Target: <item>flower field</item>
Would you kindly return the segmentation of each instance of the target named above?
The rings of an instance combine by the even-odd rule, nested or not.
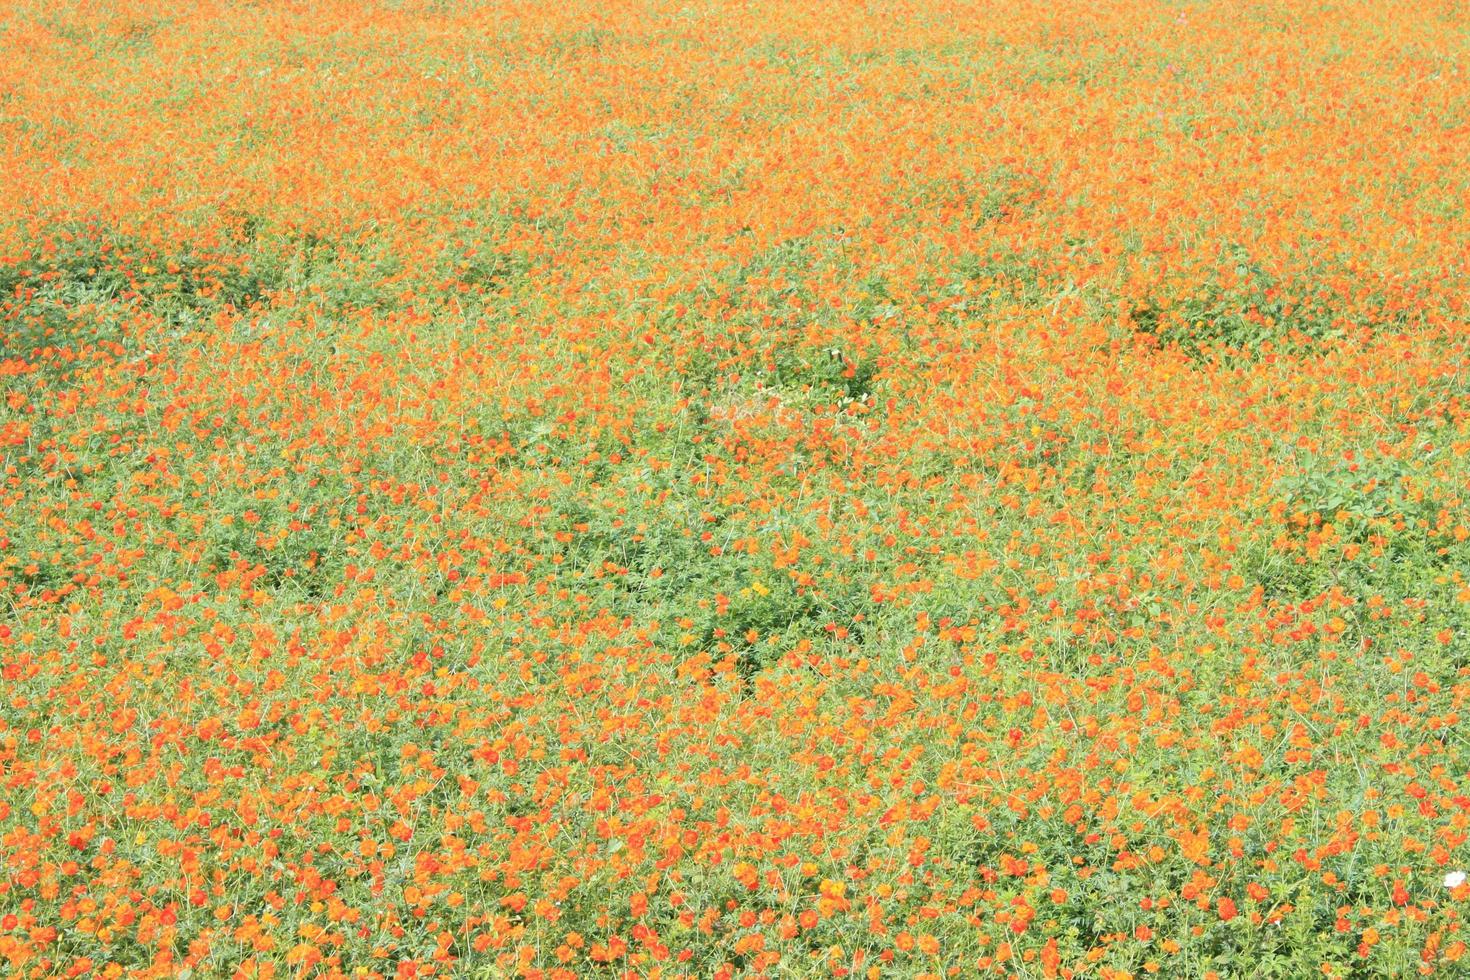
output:
[[[0,977],[1270,977],[1467,976],[1470,956],[1470,10],[1453,0],[1097,0],[1066,2],[760,0],[14,3],[0,16],[0,452]]]

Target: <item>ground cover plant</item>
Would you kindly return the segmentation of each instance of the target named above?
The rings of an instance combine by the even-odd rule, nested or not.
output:
[[[19,977],[1242,977],[1462,975],[1470,906],[1470,389],[1466,262],[1470,255],[1470,10],[1452,1],[704,2],[57,3],[15,0],[0,17],[0,457],[0,975]]]

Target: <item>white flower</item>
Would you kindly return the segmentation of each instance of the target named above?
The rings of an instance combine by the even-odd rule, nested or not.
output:
[[[1459,887],[1467,882],[1467,876],[1465,872],[1459,871],[1454,871],[1445,875],[1443,882],[1444,886],[1449,889],[1454,889]]]

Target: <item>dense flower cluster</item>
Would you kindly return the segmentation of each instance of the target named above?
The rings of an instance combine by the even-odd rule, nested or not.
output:
[[[1036,977],[1425,975],[1466,970],[1470,858],[1470,360],[1466,352],[1470,118],[1470,11],[1449,0],[1415,2],[732,2],[55,3],[16,0],[1,15],[0,128],[0,970],[6,976]]]

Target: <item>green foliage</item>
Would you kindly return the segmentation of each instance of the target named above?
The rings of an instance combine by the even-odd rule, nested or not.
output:
[[[1218,355],[1254,358],[1268,350],[1303,353],[1342,337],[1357,324],[1343,320],[1338,300],[1324,281],[1283,280],[1260,263],[1242,246],[1232,245],[1223,250],[1218,272],[1183,297],[1154,298],[1130,311],[1131,322],[1136,332],[1152,337],[1163,346],[1176,346],[1192,360],[1202,361]]]

